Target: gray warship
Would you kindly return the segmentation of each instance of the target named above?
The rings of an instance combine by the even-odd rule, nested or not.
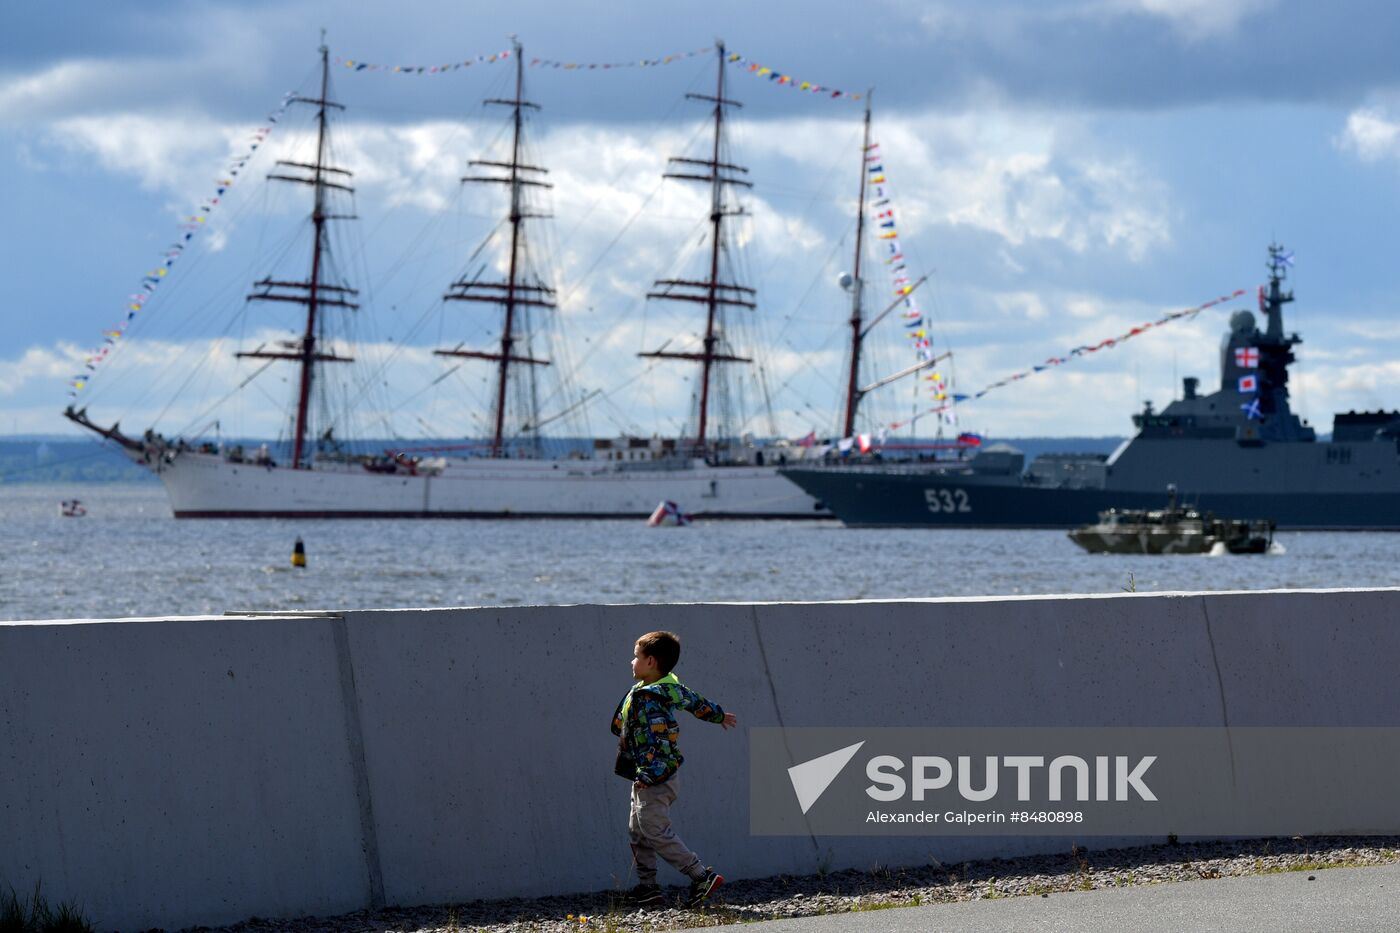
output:
[[[990,445],[963,459],[915,463],[858,462],[794,467],[781,471],[850,526],[1068,528],[1082,525],[1108,509],[1158,509],[1163,491],[1172,484],[1201,510],[1271,519],[1282,529],[1400,529],[1400,411],[1336,413],[1330,441],[1319,441],[1315,429],[1290,410],[1288,380],[1300,335],[1284,331],[1283,309],[1295,296],[1284,288],[1290,256],[1277,243],[1269,247],[1269,282],[1258,294],[1263,327],[1251,310],[1234,312],[1220,350],[1221,385],[1217,391],[1201,395],[1199,378],[1184,378],[1181,397],[1159,412],[1149,403],[1132,418],[1137,433],[1110,455],[1046,454],[1026,465],[1023,453],[1006,445]]]

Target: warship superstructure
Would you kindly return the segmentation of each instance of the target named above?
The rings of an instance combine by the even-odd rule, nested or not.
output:
[[[1279,528],[1340,529],[1400,529],[1400,411],[1337,413],[1329,441],[1319,441],[1315,430],[1291,410],[1288,381],[1300,336],[1284,330],[1283,309],[1294,297],[1284,286],[1290,256],[1278,245],[1269,249],[1269,282],[1258,293],[1262,323],[1251,310],[1234,312],[1220,349],[1220,387],[1202,395],[1198,378],[1184,378],[1181,397],[1159,412],[1149,403],[1132,419],[1137,433],[1109,456],[1042,455],[1026,467],[1022,453],[1005,445],[988,445],[966,460],[907,464],[865,463],[791,467],[782,473],[829,507],[845,524],[856,526],[1071,528],[1109,509],[1157,508],[1166,489],[1174,484],[1185,501],[1202,510],[1272,519]]]

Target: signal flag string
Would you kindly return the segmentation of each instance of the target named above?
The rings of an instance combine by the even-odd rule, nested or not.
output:
[[[229,157],[222,175],[215,182],[214,193],[202,201],[196,213],[185,218],[178,228],[176,239],[166,248],[161,262],[142,276],[138,289],[128,296],[125,312],[115,325],[103,332],[103,344],[86,355],[82,372],[71,377],[68,383],[70,399],[77,397],[93,379],[97,371],[124,338],[129,327],[175,266],[199,230],[204,229],[208,219],[220,203],[227,190],[234,185],[242,171],[268,137],[284,114],[295,92],[289,91],[253,132],[244,145]]]
[[[335,57],[333,63],[355,72],[379,73],[408,76],[439,75],[454,73],[473,66],[509,62],[513,56],[512,50],[497,52],[434,65],[416,64],[411,65],[370,62],[355,58]],[[690,51],[624,61],[598,62],[532,57],[526,63],[529,67],[554,69],[573,72],[606,71],[663,66],[709,54],[714,51],[713,45]],[[802,80],[740,54],[730,52],[725,57],[726,64],[739,66],[753,76],[767,81],[773,86],[816,94],[830,100],[861,101],[863,94],[848,92],[812,81]]]
[[[1248,290],[1239,289],[1192,308],[1167,313],[1155,320],[1134,327],[1120,335],[1102,340],[1095,344],[1075,347],[1064,356],[1054,357],[990,384],[974,394],[954,394],[944,404],[924,410],[905,420],[891,423],[886,430],[895,430],[913,423],[927,415],[949,411],[957,405],[979,399],[991,392],[1049,369],[1064,365],[1086,355],[1113,348],[1147,331],[1178,320],[1191,318],[1203,311],[1246,295]]]

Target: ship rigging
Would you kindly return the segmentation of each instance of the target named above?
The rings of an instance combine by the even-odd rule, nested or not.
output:
[[[527,368],[516,396],[525,413],[521,423],[536,457],[540,454],[538,387],[534,368],[551,366],[550,360],[533,356],[531,312],[555,310],[554,289],[542,283],[529,267],[525,222],[549,216],[528,204],[526,194],[528,189],[547,189],[553,186],[543,179],[549,170],[522,161],[525,110],[540,110],[539,105],[524,98],[523,46],[517,41],[513,43],[515,57],[514,97],[487,99],[486,104],[511,109],[511,138],[508,161],[477,159],[468,163],[478,173],[462,177],[463,184],[504,185],[508,190],[510,231],[504,280],[486,281],[464,276],[453,282],[443,300],[500,305],[502,312],[499,349],[489,351],[464,349],[460,346],[433,350],[436,356],[486,360],[497,363],[490,454],[497,458],[507,455],[506,418],[512,366]]]
[[[514,43],[514,93],[486,101],[509,112],[508,154],[472,159],[464,189],[493,185],[507,189],[506,241],[494,276],[470,268],[503,227],[490,234],[442,296],[441,305],[495,306],[501,315],[491,343],[469,338],[431,350],[453,366],[429,385],[473,361],[493,364],[487,455],[421,457],[401,448],[382,456],[349,448],[335,430],[348,424],[355,402],[374,389],[383,364],[341,399],[347,410],[333,416],[327,407],[326,367],[353,362],[346,343],[333,337],[332,327],[355,319],[362,297],[333,260],[331,223],[355,217],[335,200],[353,195],[351,170],[333,163],[329,116],[345,109],[331,95],[328,49],[320,47],[318,92],[293,96],[292,103],[314,107],[314,152],[308,157],[279,159],[268,179],[311,188],[310,269],[304,276],[270,273],[257,280],[245,304],[299,304],[306,314],[293,336],[235,354],[264,365],[240,383],[240,389],[277,361],[297,364],[292,410],[287,419],[289,455],[279,459],[267,444],[250,451],[237,444],[167,440],[150,429],[140,439],[90,421],[85,409],[66,411],[68,418],[114,442],[159,475],[168,490],[176,517],[629,517],[649,514],[662,499],[681,502],[698,517],[822,518],[825,509],[776,474],[778,465],[816,452],[782,442],[766,449],[744,435],[743,391],[726,370],[756,360],[739,349],[746,318],[757,311],[757,289],[744,283],[732,221],[747,214],[731,193],[753,185],[727,148],[726,113],[740,104],[726,94],[726,47],[717,42],[715,93],[686,95],[714,107],[705,156],[678,155],[670,160],[664,178],[706,185],[709,195],[706,271],[696,275],[680,271],[655,281],[646,299],[702,306],[706,322],[696,350],[667,343],[639,355],[653,362],[680,360],[699,364],[690,425],[676,441],[658,437],[594,441],[593,457],[545,450],[539,428],[587,405],[600,392],[541,392],[539,373],[555,369],[562,385],[571,366],[548,349],[548,331],[558,325],[556,290],[536,269],[528,228],[547,215],[531,195],[551,188],[547,169],[525,149],[526,116],[540,108],[525,95],[523,48]],[[558,402],[559,413],[541,416],[541,397]],[[760,365],[757,381],[768,399]]]

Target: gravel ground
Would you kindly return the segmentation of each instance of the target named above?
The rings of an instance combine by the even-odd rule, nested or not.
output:
[[[696,911],[676,907],[685,889],[668,888],[671,907],[641,911],[625,909],[614,892],[392,909],[289,921],[251,920],[217,929],[217,933],[361,931],[368,933],[465,933],[469,931],[552,933],[587,930],[627,933],[711,926],[739,922],[1067,891],[1400,862],[1400,837],[1297,837],[1175,844],[1095,851],[1076,849],[1064,854],[870,871],[845,870],[824,875],[784,876],[724,883],[711,906]]]

